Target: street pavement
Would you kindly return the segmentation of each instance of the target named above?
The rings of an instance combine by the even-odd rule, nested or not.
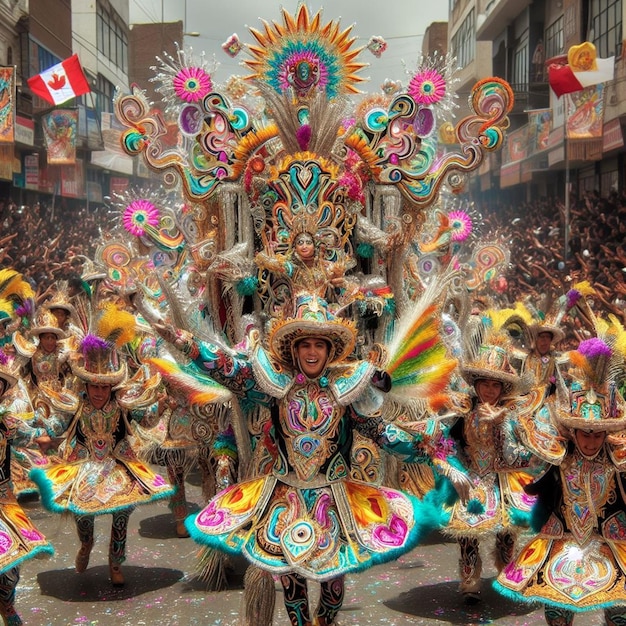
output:
[[[96,541],[88,570],[82,574],[75,573],[73,563],[78,546],[73,520],[44,511],[37,497],[22,499],[22,505],[36,525],[55,546],[55,556],[23,563],[15,603],[26,626],[237,626],[245,564],[238,561],[233,562],[229,591],[207,592],[193,574],[198,549],[191,540],[176,538],[174,522],[165,502],[140,507],[131,515],[126,560],[122,569],[127,583],[123,588],[113,588],[109,582],[107,558],[111,516],[96,518]],[[465,607],[457,590],[458,549],[455,543],[435,533],[422,545],[398,560],[346,578],[346,600],[338,618],[338,626],[371,625],[470,625],[499,624],[509,626],[530,626],[545,624],[541,607],[516,604],[495,594],[490,584],[496,572],[489,566],[491,545],[485,545],[482,552],[485,565],[482,602],[473,607]],[[187,485],[187,497],[191,510],[198,510],[203,503],[196,475],[191,475]],[[278,583],[274,625],[289,625],[282,602],[282,592]],[[576,625],[587,626],[605,623],[601,612],[578,615]],[[311,584],[310,589],[313,607],[317,596],[317,585]]]

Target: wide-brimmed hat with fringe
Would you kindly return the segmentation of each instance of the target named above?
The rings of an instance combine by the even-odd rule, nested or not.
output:
[[[519,392],[522,386],[527,385],[510,363],[509,356],[513,350],[513,344],[510,329],[514,328],[518,330],[524,328],[524,321],[514,309],[490,309],[480,316],[476,316],[467,326],[465,335],[463,339],[463,355],[460,366],[461,375],[467,383],[473,386],[478,379],[490,379],[499,381],[503,384],[502,397],[507,397]]]
[[[352,321],[336,317],[329,309],[328,304],[325,300],[313,294],[301,293],[296,298],[294,316],[283,320],[274,320],[269,330],[268,337],[268,348],[272,356],[281,363],[290,367],[296,367],[295,346],[298,341],[306,338],[319,337],[327,340],[330,346],[328,360],[329,365],[337,363],[347,358],[355,348],[357,333],[356,326]]]
[[[33,325],[30,331],[31,335],[36,336],[46,333],[54,334],[59,339],[64,339],[68,335],[59,327],[57,319],[48,308],[42,308],[37,311]]]

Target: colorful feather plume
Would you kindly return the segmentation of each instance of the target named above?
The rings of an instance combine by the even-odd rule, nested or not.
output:
[[[12,301],[20,304],[27,299],[34,298],[35,294],[30,284],[22,279],[22,274],[11,268],[0,269],[0,298]]]
[[[439,306],[437,302],[442,294],[442,281],[434,281],[426,290],[414,307],[410,308],[397,322],[395,335],[389,346],[385,370],[392,378],[392,393],[397,396],[401,395],[411,399],[425,400],[442,392],[448,385],[451,375],[457,364],[456,360],[449,357],[440,333],[441,318]]]
[[[135,323],[135,318],[133,314],[120,308],[113,304],[108,304],[99,314],[96,323],[96,335],[120,349],[125,344],[130,342],[134,339],[136,334]]]
[[[0,321],[1,321],[13,318],[14,308],[12,304],[9,300],[4,299],[0,299]]]
[[[230,391],[207,376],[185,369],[176,363],[165,359],[156,358],[152,358],[147,360],[173,387],[184,393],[189,403],[195,405],[202,405],[228,401],[231,396]]]

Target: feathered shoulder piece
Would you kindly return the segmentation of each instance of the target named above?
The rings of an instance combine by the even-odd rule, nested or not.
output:
[[[394,335],[387,349],[387,357],[384,368],[391,378],[391,394],[400,402],[404,399],[422,401],[431,397],[437,397],[446,390],[457,361],[449,355],[441,333],[442,324],[441,311],[446,288],[452,278],[452,273],[440,280],[431,282],[417,302],[411,307],[397,320]]]

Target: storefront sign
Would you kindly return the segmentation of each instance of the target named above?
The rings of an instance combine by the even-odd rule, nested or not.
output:
[[[603,152],[607,152],[624,146],[624,140],[620,118],[618,117],[606,123],[605,122],[603,134]]]
[[[20,116],[16,116],[15,131],[15,142],[32,147],[34,144],[34,131],[35,125],[34,121]]]

